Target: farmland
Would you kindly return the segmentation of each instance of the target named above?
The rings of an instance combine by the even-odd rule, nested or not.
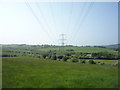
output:
[[[110,66],[104,65],[105,66],[99,65],[82,64],[78,63],[66,62],[51,60],[41,59],[37,58],[25,57],[6,57],[4,58],[3,59],[3,88],[113,88],[117,87],[117,75],[118,75],[117,71],[117,67],[113,66]]]
[[[11,88],[14,89],[32,89],[36,88],[40,90],[44,88],[50,89],[54,88],[59,89],[70,88],[77,89],[81,88],[89,90],[89,88],[93,90],[96,89],[107,89],[119,90],[120,88],[119,82],[120,79],[118,75],[120,72],[119,68],[120,64],[119,59],[120,61],[120,42],[118,33],[118,27],[119,7],[120,3],[118,0],[114,0],[114,3],[109,0],[104,1],[88,0],[26,0],[0,0],[0,28],[1,32],[0,39],[0,90],[2,87],[2,90]]]
[[[54,46],[49,46],[43,45],[45,46],[35,45],[3,45],[2,48],[3,49],[2,56],[2,70],[3,68],[2,75],[2,81],[3,79],[2,86],[4,88],[117,88],[118,86],[118,59],[120,59],[116,56],[118,55],[118,51],[115,49],[100,47],[92,47],[88,46],[84,47],[68,46],[64,47]],[[105,56],[105,55],[112,56],[111,58],[107,57],[102,57]],[[100,56],[101,54],[102,56],[101,58]]]

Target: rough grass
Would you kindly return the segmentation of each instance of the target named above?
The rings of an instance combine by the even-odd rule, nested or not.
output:
[[[106,51],[110,53],[115,54],[116,54],[117,56],[118,52],[111,49],[106,48],[92,47],[64,47],[65,51],[67,49],[72,49],[76,52],[90,53],[95,53],[102,52]],[[41,48],[38,50],[44,51],[53,50],[57,50],[59,53],[59,48],[57,47],[53,47],[55,48],[48,47],[50,48]]]
[[[2,89],[2,58],[0,56],[0,89]]]
[[[50,60],[41,59],[28,57],[16,57],[12,58],[8,57],[9,58],[3,58],[3,88],[113,88],[117,87],[117,81],[118,77],[117,76],[117,67],[113,66],[99,65],[93,65],[76,63],[66,62]]]
[[[34,50],[31,52],[42,52],[43,50],[43,52],[51,50],[56,50],[57,54],[64,54],[62,53],[66,51],[63,51],[62,47],[49,47],[45,48],[37,46],[36,47],[27,45],[25,46],[21,46],[17,45],[13,46],[15,45],[10,45],[6,46],[8,45],[3,45],[2,49],[3,47],[3,54],[11,54],[12,53],[10,52],[7,51],[9,50],[14,51],[18,50],[16,51],[24,52],[28,50]],[[71,47],[66,47],[65,45],[64,50],[71,49],[73,49],[75,53],[76,52],[91,53],[106,52],[113,53],[111,54],[118,55],[118,51],[116,51],[112,49],[105,48],[93,47],[75,47],[77,46]],[[18,55],[21,55],[21,53],[15,53],[15,51],[13,54],[13,51],[12,54]]]

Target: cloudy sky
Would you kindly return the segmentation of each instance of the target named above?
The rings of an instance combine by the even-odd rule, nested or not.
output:
[[[76,45],[102,45],[117,44],[118,42],[118,3],[116,2],[38,2],[31,2],[26,0],[22,2],[0,2],[0,44],[41,44],[51,44],[60,45],[61,41],[61,37],[60,34],[65,34],[65,42],[68,46],[69,44]]]

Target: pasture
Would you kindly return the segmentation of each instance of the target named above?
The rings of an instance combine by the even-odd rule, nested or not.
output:
[[[1,87],[6,88],[114,88],[118,87],[118,70],[117,66],[107,65],[89,64],[74,63],[70,62],[66,62],[54,60],[45,59],[29,57],[3,57],[3,67],[2,65],[3,70],[2,74],[3,86]],[[115,62],[114,60],[113,62]]]
[[[2,87],[2,58],[0,56],[0,90]]]
[[[63,49],[61,46],[47,46],[33,45],[4,45],[2,46],[3,52],[3,54],[10,54],[12,53],[7,51],[13,51],[12,54],[21,55],[22,55],[23,52],[27,52],[38,53],[47,52],[51,50],[51,51],[56,50],[56,54],[61,54],[62,52],[62,54],[66,52],[67,49],[73,49],[74,51],[72,52],[78,53],[76,52],[89,53],[93,53],[104,52],[108,52],[113,54],[116,55],[118,54],[118,51],[116,51],[113,49],[106,48],[94,47],[80,46],[76,47],[78,46],[64,46],[64,52]],[[16,53],[16,51],[19,52],[21,53]]]

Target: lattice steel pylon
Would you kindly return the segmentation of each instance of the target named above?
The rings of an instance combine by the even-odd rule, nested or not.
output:
[[[65,44],[65,39],[66,41],[65,36],[65,34],[60,34],[61,46],[61,50],[59,46],[59,49],[60,53],[63,54],[64,54],[65,50],[64,48]]]
[[[65,34],[60,34],[61,38],[60,41],[61,39],[61,46],[64,46],[65,44],[65,39],[66,41],[65,36]]]

